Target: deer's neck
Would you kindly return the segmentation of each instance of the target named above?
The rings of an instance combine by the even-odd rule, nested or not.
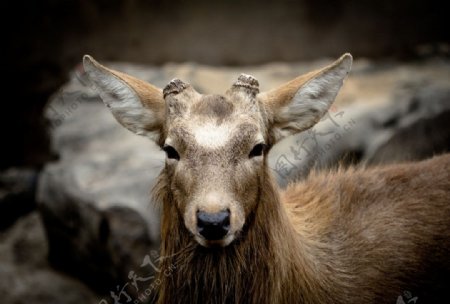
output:
[[[241,238],[224,248],[204,248],[194,240],[185,227],[181,216],[171,202],[165,202],[163,207],[161,261],[159,303],[293,303],[310,302],[313,295],[320,289],[312,279],[312,275],[299,237],[294,231],[279,200],[278,193],[272,181],[269,177],[264,180],[258,206],[248,218]]]

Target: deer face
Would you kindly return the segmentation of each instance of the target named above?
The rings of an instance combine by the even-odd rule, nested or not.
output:
[[[229,244],[241,230],[250,211],[254,209],[258,199],[258,192],[264,171],[264,153],[268,144],[267,124],[258,100],[255,96],[258,92],[257,81],[251,77],[242,75],[239,79],[225,95],[201,95],[190,86],[178,80],[172,81],[164,90],[164,98],[168,109],[162,146],[167,153],[165,174],[178,209],[183,216],[185,225],[199,243],[206,246],[217,244],[224,246]]]
[[[215,245],[226,246],[235,240],[244,226],[249,215],[257,207],[262,186],[267,171],[265,157],[271,146],[284,136],[299,132],[312,126],[325,114],[335,97],[351,65],[351,56],[347,54],[331,65],[321,70],[299,77],[279,88],[260,94],[257,79],[243,74],[224,95],[201,95],[191,86],[179,80],[173,80],[162,90],[135,78],[103,67],[87,55],[84,60],[85,69],[106,104],[120,123],[135,133],[146,136],[156,141],[166,153],[166,162],[161,177],[165,179],[166,188],[184,223],[185,227],[198,243],[206,247]]]

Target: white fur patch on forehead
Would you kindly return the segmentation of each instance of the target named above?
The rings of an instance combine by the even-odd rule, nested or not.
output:
[[[197,144],[203,147],[214,149],[215,148],[223,147],[229,140],[232,133],[231,127],[229,124],[225,124],[217,125],[211,122],[210,122],[195,126],[192,130],[194,136]]]

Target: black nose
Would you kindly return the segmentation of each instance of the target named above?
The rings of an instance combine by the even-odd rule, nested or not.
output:
[[[207,240],[219,240],[223,238],[228,232],[230,228],[230,214],[229,210],[225,210],[227,211],[223,211],[216,213],[210,213],[199,211],[197,213],[197,225],[199,233]]]

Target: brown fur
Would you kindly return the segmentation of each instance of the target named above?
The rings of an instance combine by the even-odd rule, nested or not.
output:
[[[399,295],[407,289],[419,296],[419,303],[436,300],[443,295],[441,287],[448,287],[447,276],[450,272],[450,202],[450,154],[415,164],[396,165],[384,168],[364,170],[353,169],[329,173],[314,173],[304,182],[291,185],[278,196],[277,189],[268,172],[261,176],[259,187],[259,203],[248,219],[241,238],[227,247],[210,249],[198,245],[188,233],[167,189],[166,177],[163,173],[155,190],[157,197],[163,201],[161,264],[162,269],[177,268],[169,275],[160,272],[161,288],[158,303],[394,303]]]
[[[195,104],[192,109],[193,112],[200,115],[211,116],[219,118],[219,123],[226,118],[230,117],[232,115],[234,107],[232,103],[228,101],[220,95],[207,95],[203,97],[204,102]]]

